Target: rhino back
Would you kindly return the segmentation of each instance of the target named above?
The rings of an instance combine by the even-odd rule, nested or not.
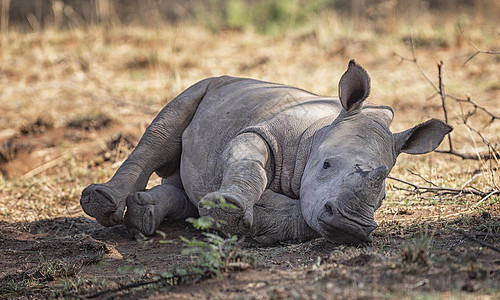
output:
[[[222,179],[222,163],[220,159],[222,153],[230,141],[241,132],[255,132],[265,139],[271,150],[274,164],[270,173],[275,175],[270,180],[270,188],[277,192],[293,196],[289,182],[291,182],[297,159],[296,154],[300,152],[299,160],[306,162],[308,151],[299,150],[301,141],[307,144],[312,138],[311,131],[304,139],[303,134],[311,127],[321,127],[332,121],[340,110],[340,106],[334,98],[322,98],[303,90],[287,86],[250,79],[229,77],[223,76],[217,83],[212,84],[200,104],[191,122],[184,132],[182,138],[181,176],[185,190],[191,201],[195,203],[205,195],[218,189]]]

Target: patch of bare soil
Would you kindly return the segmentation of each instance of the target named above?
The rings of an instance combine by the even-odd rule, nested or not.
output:
[[[98,114],[81,116],[60,127],[54,127],[53,120],[43,117],[39,117],[32,122],[26,123],[6,137],[0,138],[0,172],[3,176],[14,177],[23,176],[39,170],[49,175],[56,171],[51,171],[53,163],[65,158],[65,153],[70,149],[76,154],[83,156],[96,154],[95,143],[103,137],[111,136],[108,140],[104,141],[104,145],[97,154],[101,159],[92,162],[94,167],[105,161],[109,161],[122,156],[135,146],[137,138],[131,133],[119,131],[117,122],[107,115]]]
[[[48,219],[29,223],[0,223],[0,289],[2,297],[28,298],[53,297],[89,297],[123,299],[142,297],[154,299],[183,299],[202,298],[231,299],[345,298],[382,298],[386,296],[432,294],[440,297],[452,292],[463,297],[480,298],[497,295],[500,281],[500,254],[446,228],[445,224],[459,229],[467,223],[471,234],[487,243],[498,246],[500,242],[500,219],[476,215],[465,221],[461,218],[450,219],[445,222],[406,222],[384,226],[377,231],[374,243],[359,248],[332,244],[322,238],[299,244],[282,244],[271,247],[263,247],[250,240],[246,241],[240,250],[242,256],[254,259],[253,267],[240,271],[226,271],[221,278],[200,278],[196,280],[162,281],[152,284],[144,285],[160,274],[186,267],[187,258],[180,253],[186,247],[178,236],[189,238],[201,236],[186,222],[164,222],[159,229],[166,234],[146,239],[133,239],[122,226],[106,228],[85,217]]]
[[[183,260],[180,254],[179,242],[170,244],[166,248],[162,244],[135,240],[123,227],[104,228],[95,221],[82,216],[77,218],[58,218],[26,223],[14,223],[0,222],[0,229],[0,295],[11,297],[26,297],[71,296],[76,292],[67,287],[76,287],[78,293],[82,293],[95,291],[95,285],[84,285],[89,277],[89,282],[95,282],[97,277],[105,282],[106,287],[114,287],[138,279],[138,275],[123,274],[118,272],[119,268],[125,266],[144,266],[151,272],[163,272],[181,264]],[[178,239],[178,235],[185,234],[192,235],[194,230],[186,229],[187,225],[182,223],[171,224],[167,231],[166,239]],[[80,282],[75,278],[80,278]]]

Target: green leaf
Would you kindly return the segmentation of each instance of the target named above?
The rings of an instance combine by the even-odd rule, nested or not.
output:
[[[208,238],[209,240],[209,242],[214,243],[218,245],[224,242],[224,239],[221,237],[215,234],[211,233],[203,232],[202,234]]]
[[[165,238],[166,237],[166,233],[162,231],[158,230],[156,230],[156,233],[160,235],[161,236],[163,237],[161,238]]]
[[[183,243],[188,243],[190,240],[182,236],[179,236],[179,237]]]
[[[206,230],[212,228],[212,227],[215,222],[215,221],[212,217],[208,216],[203,216],[196,219],[192,218],[187,218],[186,221],[194,225],[192,226],[198,230]]]

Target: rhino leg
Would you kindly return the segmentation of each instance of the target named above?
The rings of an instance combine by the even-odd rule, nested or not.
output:
[[[268,175],[266,171],[272,169],[268,165],[270,152],[266,143],[261,137],[253,133],[243,133],[234,138],[228,145],[221,156],[223,177],[219,190],[208,194],[203,197],[198,204],[198,208],[200,215],[211,215],[214,219],[223,221],[220,230],[226,233],[233,234],[249,233],[253,220],[253,209],[254,205],[260,198],[268,183]],[[214,206],[210,204],[216,203],[220,203],[222,198],[227,202],[236,206],[236,209],[218,205]]]
[[[184,190],[180,179],[179,172],[165,179],[161,185],[156,186],[149,190],[141,192],[137,192],[129,195],[126,200],[127,208],[124,219],[125,224],[130,233],[135,234],[141,233],[145,235],[151,235],[155,233],[161,223],[165,219],[183,219],[190,217],[197,216],[198,212],[196,207],[190,202]]]
[[[300,200],[296,199],[292,199],[284,195],[276,193],[267,188],[258,202],[254,205],[254,214],[253,225],[251,233],[255,240],[262,244],[270,245],[282,241],[306,241],[320,236],[317,232],[310,228],[305,221],[301,213]]]
[[[132,153],[120,167],[109,181],[103,184],[93,184],[84,189],[81,196],[81,206],[87,214],[97,219],[98,222],[105,226],[113,226],[122,222],[127,196],[132,193],[144,190],[152,173],[159,170],[162,176],[167,177],[179,169],[182,140],[182,134],[194,115],[197,108],[213,79],[207,79],[197,83],[186,90],[164,107],[148,128]]]

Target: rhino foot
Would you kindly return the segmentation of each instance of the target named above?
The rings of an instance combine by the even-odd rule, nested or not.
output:
[[[94,218],[102,225],[108,227],[122,223],[125,204],[124,200],[120,203],[113,190],[105,185],[99,184],[91,184],[82,191],[80,202],[85,213]]]
[[[207,215],[212,217],[219,222],[220,226],[218,229],[225,233],[232,234],[237,234],[248,233],[253,224],[253,206],[245,207],[243,202],[233,195],[224,193],[214,192],[208,194],[199,201],[198,208],[200,216],[205,216]],[[223,203],[235,205],[236,208],[227,206]]]
[[[147,235],[153,235],[165,217],[165,213],[160,201],[155,200],[153,196],[146,192],[137,192],[128,196],[126,200],[127,206],[127,210],[125,214],[124,221],[125,225],[130,233],[136,235],[140,233]]]

